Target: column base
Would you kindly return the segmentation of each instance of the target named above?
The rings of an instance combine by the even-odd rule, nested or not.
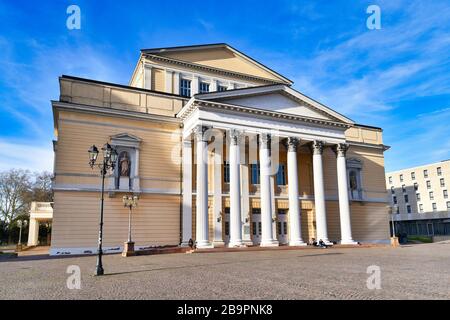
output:
[[[260,246],[263,247],[274,247],[279,246],[279,242],[276,240],[263,240],[262,242],[261,240]]]
[[[306,243],[301,240],[293,240],[295,241],[290,241],[289,244],[289,246],[305,246],[308,244]]]
[[[228,247],[232,248],[233,247],[246,247],[246,246],[243,242],[242,240],[237,240],[239,241],[231,241],[228,243]]]
[[[213,245],[215,248],[218,247],[225,247],[225,242],[221,240],[215,240],[214,242],[213,240]]]
[[[349,240],[342,240],[341,239],[340,244],[347,245],[355,245],[359,244],[355,241],[351,239]]]
[[[123,257],[127,257],[136,255],[134,248],[134,242],[125,242],[124,244],[124,248],[122,254]]]
[[[214,248],[214,245],[210,242],[206,240],[201,241],[197,242],[196,247],[198,249],[207,249]]]

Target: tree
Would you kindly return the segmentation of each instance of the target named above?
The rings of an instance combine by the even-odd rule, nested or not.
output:
[[[52,173],[45,171],[43,172],[34,174],[34,181],[32,187],[32,201],[45,202],[53,202],[53,193],[51,188],[52,186]]]
[[[32,185],[30,173],[26,170],[16,169],[11,169],[11,170],[0,173],[0,218],[7,226],[9,237],[9,242],[11,242],[11,232],[14,226],[14,222],[19,215],[27,215],[29,208],[31,187]]]

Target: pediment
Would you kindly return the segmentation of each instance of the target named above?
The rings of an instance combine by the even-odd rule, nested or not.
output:
[[[211,45],[205,45],[167,48],[153,49],[148,49],[142,50],[143,52],[177,60],[198,64],[204,66],[255,76],[268,79],[277,82],[289,84],[293,82],[278,73],[270,69],[259,62],[246,55],[232,47],[226,44],[213,44]]]
[[[266,87],[256,87],[245,89],[234,90],[217,93],[209,93],[200,95],[196,95],[196,98],[218,102],[233,105],[276,112],[298,116],[310,118],[348,123],[354,122],[335,111],[317,102],[286,86],[268,86]]]
[[[110,137],[111,141],[111,144],[117,146],[123,146],[138,147],[142,140],[142,139],[134,135],[127,133],[119,133],[121,134],[117,134]]]

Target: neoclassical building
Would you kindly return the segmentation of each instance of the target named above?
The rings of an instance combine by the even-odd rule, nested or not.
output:
[[[120,252],[128,233],[128,210],[122,206],[122,195],[129,194],[139,195],[138,205],[133,212],[133,236],[137,249],[167,245],[186,245],[192,238],[199,248],[227,246],[301,246],[313,238],[347,244],[358,242],[383,243],[389,240],[389,220],[384,175],[384,145],[380,128],[357,124],[352,120],[292,88],[292,81],[226,44],[214,44],[142,50],[128,86],[69,76],[60,77],[60,99],[52,102],[55,129],[54,204],[51,255],[96,253],[100,204],[100,173],[88,165],[88,147],[110,143],[118,152],[117,166],[107,175],[104,222],[104,247],[106,252]]]

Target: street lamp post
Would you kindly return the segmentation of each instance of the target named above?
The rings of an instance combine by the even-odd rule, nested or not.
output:
[[[21,251],[22,249],[21,236],[22,238],[22,228],[27,226],[27,220],[19,220],[17,221],[17,225],[19,228],[19,237],[17,247],[17,251]]]
[[[105,176],[110,169],[114,169],[116,163],[117,157],[117,151],[108,144],[110,143],[106,143],[101,150],[103,154],[103,162],[97,165],[100,170],[102,179],[101,188],[101,203],[100,216],[99,229],[98,248],[97,263],[96,268],[95,275],[99,276],[104,274],[104,271],[102,263],[102,257],[103,253],[102,249],[103,233],[103,220],[104,198],[104,186]],[[89,156],[89,164],[92,169],[95,166],[99,152],[96,146],[94,145],[88,150]]]
[[[122,253],[122,256],[126,257],[135,255],[134,246],[134,242],[132,241],[131,232],[132,209],[136,207],[137,205],[138,200],[138,196],[137,195],[131,196],[133,195],[127,195],[123,196],[123,201],[124,207],[128,208],[129,209],[128,230],[128,241],[124,243],[124,249]]]

